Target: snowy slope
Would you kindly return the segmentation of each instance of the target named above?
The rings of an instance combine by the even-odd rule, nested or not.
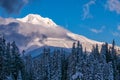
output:
[[[51,46],[56,47],[71,48],[73,43],[79,40],[82,44],[83,45],[83,49],[87,48],[87,51],[90,51],[92,48],[92,46],[98,44],[99,46],[100,47],[103,42],[100,42],[89,39],[81,35],[78,35],[71,32],[61,27],[55,23],[55,22],[48,18],[44,18],[39,15],[35,14],[30,14],[23,18],[19,18],[15,19],[9,18],[8,19],[0,18],[0,30],[2,34],[3,32],[8,41],[12,41],[15,40],[17,44],[20,48],[21,50],[25,49],[28,52],[36,49],[43,46]]]
[[[17,20],[21,21],[21,22],[34,24],[43,25],[47,27],[52,26],[53,27],[57,26],[52,20],[48,18],[44,18],[39,15],[35,14],[30,14],[25,17],[21,19],[22,18],[17,18]]]

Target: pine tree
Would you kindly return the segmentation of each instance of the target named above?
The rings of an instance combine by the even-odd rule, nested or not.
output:
[[[42,79],[47,80],[51,78],[51,70],[50,72],[51,68],[51,63],[50,65],[51,61],[50,54],[50,49],[48,49],[44,48],[42,58]]]
[[[4,56],[5,52],[4,45],[5,47],[4,42],[2,37],[0,37],[0,78],[1,80],[6,78],[5,73],[5,57]]]
[[[112,63],[110,61],[108,64],[108,67],[105,68],[108,68],[109,72],[107,73],[109,73],[108,80],[115,80],[114,77],[113,73],[114,74],[113,70],[114,72],[112,65]],[[117,78],[116,80],[118,80]]]
[[[108,43],[106,43],[102,45],[101,52],[101,58],[103,59],[103,63],[105,58],[105,62],[109,63],[108,62],[110,61],[110,54],[108,48]]]
[[[43,78],[43,72],[42,74],[43,70],[43,60],[42,56],[43,58],[43,54],[43,53],[39,55],[41,56],[39,56],[33,60],[33,71],[34,79],[37,80],[42,80]]]
[[[52,61],[52,67],[51,65],[52,73],[51,80],[61,80],[62,78],[62,57],[60,51],[61,50],[55,50],[53,54]]]
[[[93,45],[93,51],[92,51],[94,58],[94,59],[99,60],[100,55],[99,52],[98,48],[98,44],[96,44],[95,48]]]
[[[68,76],[67,74],[67,79],[69,80],[73,77],[70,77],[76,73],[76,71],[77,59],[76,54],[77,56],[76,51],[76,46],[74,42],[73,44],[72,51],[68,58],[68,68],[67,72]]]
[[[76,54],[77,52],[76,58],[77,56],[77,62],[78,64],[80,60],[81,61],[83,57],[83,51],[82,44],[80,44],[79,40],[77,43]]]
[[[67,80],[67,74],[68,62],[66,58],[65,52],[62,48],[61,52],[62,56],[62,62],[61,60],[62,68],[62,76],[61,80]]]
[[[114,79],[115,80],[117,80],[118,73],[117,68],[117,58],[115,48],[115,41],[113,39],[112,45],[111,56],[113,69],[114,73],[113,71]]]
[[[47,51],[48,55],[46,56],[47,58],[47,72],[48,74],[47,73],[48,79],[49,80],[51,79],[51,60],[50,53],[50,49],[48,47]]]
[[[25,55],[27,56],[22,56],[24,57],[24,61],[22,61],[24,65],[22,65],[22,75],[24,79],[25,80],[33,80],[34,78],[34,74],[33,70],[34,72],[33,67],[32,59],[31,55]]]
[[[6,72],[5,70],[7,76],[11,75],[10,74],[11,68],[10,70],[11,66],[10,68],[11,62],[11,51],[10,47],[10,43],[11,42],[7,43],[6,50],[6,70],[5,68]]]
[[[18,47],[16,45],[14,41],[13,42],[11,45],[12,49],[11,50],[12,55],[11,56],[11,71],[13,79],[13,80],[17,80],[19,74],[19,70],[20,72],[22,67],[21,66],[21,60]]]

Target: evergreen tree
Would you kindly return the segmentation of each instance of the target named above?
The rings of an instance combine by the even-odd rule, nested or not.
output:
[[[21,64],[22,63],[21,60],[18,47],[16,45],[14,41],[13,42],[11,45],[12,49],[11,50],[12,55],[11,56],[11,71],[13,79],[13,80],[17,80],[18,79],[19,71],[21,71],[21,67],[22,69]]]
[[[115,47],[115,41],[113,39],[112,45],[111,54],[112,64],[113,70],[114,80],[117,80],[118,75],[117,64],[117,59]]]
[[[19,73],[18,71],[21,71],[23,63],[21,58],[19,54],[19,50],[14,41],[12,44],[8,43],[6,45],[6,41],[3,36],[1,37],[0,38],[0,80],[6,80],[10,79],[11,75],[13,79],[13,80],[17,80]]]
[[[3,55],[4,56],[4,72],[5,72],[5,74],[7,77],[6,78],[9,76],[10,76],[10,73],[11,73],[11,50],[10,50],[10,43],[7,43],[7,46],[5,42],[4,43],[5,46],[4,46],[4,50],[6,50],[4,51],[4,55]],[[5,41],[5,40],[4,41]]]
[[[43,52],[42,61],[42,75],[43,73],[42,77],[43,75],[43,80],[47,80],[50,79],[51,75],[51,70],[50,72],[51,68],[50,70],[51,66],[50,64],[51,62],[50,53],[50,49],[48,49],[44,48]]]
[[[93,45],[92,55],[93,53],[94,59],[99,60],[100,55],[99,52],[98,48],[98,44],[96,44],[95,48]]]
[[[1,80],[6,78],[5,71],[5,65],[4,67],[5,63],[5,55],[4,57],[5,51],[5,46],[4,42],[3,37],[0,37],[0,78]]]
[[[61,80],[67,80],[67,74],[68,62],[66,58],[66,56],[64,50],[61,50],[62,58],[61,65],[62,63],[62,76]]]
[[[33,67],[32,59],[31,55],[22,56],[24,57],[24,63],[23,61],[24,65],[22,65],[22,72],[23,74],[22,75],[24,79],[25,80],[34,80],[34,76]]]
[[[60,51],[61,50],[55,50],[53,55],[52,62],[52,73],[51,80],[62,80],[62,57]]]
[[[110,62],[110,54],[108,48],[108,43],[106,43],[102,45],[101,51],[101,55],[102,57],[101,58],[105,59],[105,62],[108,62],[106,63]]]
[[[76,46],[74,42],[73,44],[72,51],[68,58],[68,68],[67,72],[68,76],[67,74],[67,79],[69,80],[73,77],[70,77],[76,73],[76,71],[77,59],[76,54],[77,56],[76,51]]]
[[[7,57],[6,63],[6,67],[7,65],[6,70],[7,75],[11,75],[10,74],[11,69],[10,71],[11,59],[11,54],[10,43],[7,43],[6,54],[6,59]]]

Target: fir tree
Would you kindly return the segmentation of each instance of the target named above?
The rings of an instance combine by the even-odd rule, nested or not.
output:
[[[12,49],[11,50],[12,55],[11,56],[11,71],[13,79],[13,80],[17,80],[19,74],[19,70],[20,72],[22,68],[22,62],[20,57],[19,50],[14,41],[13,42],[11,45]]]
[[[0,78],[1,80],[6,78],[5,71],[5,65],[4,67],[5,61],[5,57],[4,54],[5,52],[4,45],[5,47],[4,42],[2,37],[0,37]]]
[[[113,69],[114,80],[117,80],[118,73],[117,68],[117,58],[115,48],[115,41],[113,39],[112,45],[111,56]]]

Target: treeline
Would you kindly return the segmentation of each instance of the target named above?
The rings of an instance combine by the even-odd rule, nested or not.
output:
[[[93,46],[92,51],[92,52],[88,54],[86,50],[84,51],[83,52],[82,43],[81,45],[79,41],[76,43],[78,44],[74,43],[73,44],[72,50],[70,54],[66,56],[66,52],[62,49],[62,50],[60,49],[54,50],[52,53],[49,48],[45,48],[43,49],[43,53],[41,53],[41,55],[33,59],[33,64],[32,64],[34,75],[34,80],[120,80],[120,59],[117,55],[117,52],[115,48],[115,42],[113,39],[112,47],[108,47],[108,45],[107,43],[103,44],[101,50],[99,51],[97,43],[96,46]]]
[[[3,38],[4,37],[0,38],[0,80],[120,80],[120,57],[118,56],[117,55],[117,51],[115,48],[115,42],[113,39],[112,45],[110,48],[107,43],[104,43],[102,46],[100,51],[99,51],[97,43],[96,46],[93,46],[92,50],[89,54],[86,50],[84,51],[83,52],[82,44],[80,44],[79,40],[77,43],[73,43],[73,47],[72,48],[71,53],[68,54],[65,49],[58,49],[50,50],[50,48],[44,48],[42,52],[39,56],[33,58],[30,54],[28,55],[22,55],[25,53],[20,53],[18,48],[15,43],[15,42],[10,43],[6,43],[5,39]]]

